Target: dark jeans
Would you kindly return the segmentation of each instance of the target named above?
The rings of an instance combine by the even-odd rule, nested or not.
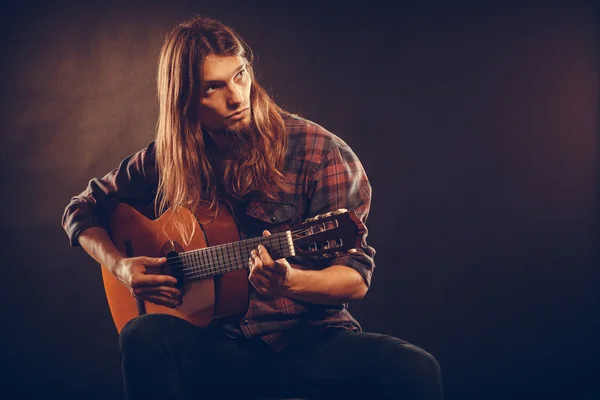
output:
[[[358,332],[341,332],[326,335],[311,343],[285,349],[277,355],[259,339],[238,341],[198,328],[179,318],[157,314],[143,315],[128,323],[122,331],[119,340],[121,350],[120,359],[127,400],[174,399],[261,399],[278,397],[300,397],[314,399],[334,399],[338,398],[439,400],[443,399],[440,369],[437,361],[427,352],[405,341],[386,335]]]

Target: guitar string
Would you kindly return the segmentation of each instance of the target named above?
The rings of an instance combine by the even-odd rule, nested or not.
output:
[[[249,264],[240,264],[236,262],[225,264],[219,267],[214,267],[202,269],[196,269],[193,271],[184,273],[184,276],[189,279],[205,278],[233,271],[238,270],[249,267]],[[233,269],[232,266],[237,266]]]
[[[207,277],[237,269],[248,268],[249,265],[245,263],[240,264],[236,256],[239,252],[240,248],[250,254],[250,249],[254,247],[255,242],[265,240],[278,240],[281,248],[282,240],[287,234],[287,232],[280,232],[282,233],[272,235],[268,237],[260,237],[249,239],[245,241],[235,243],[230,243],[209,247],[212,248],[220,248],[222,252],[214,251],[210,254],[202,254],[196,250],[180,253],[180,255],[194,253],[194,256],[170,264],[172,268],[180,268],[183,264],[184,274],[185,277],[191,279],[199,277]],[[298,237],[302,234],[310,231],[311,228],[293,231],[294,235],[292,237]],[[185,266],[193,262],[199,263],[199,265]],[[231,269],[232,265],[237,265],[237,268]],[[222,263],[227,260],[232,262]],[[237,252],[234,247],[238,246]],[[203,262],[208,260],[208,264]],[[206,268],[207,264],[211,267]],[[242,246],[242,242],[246,242]],[[189,270],[185,271],[186,267]]]
[[[183,265],[184,270],[188,267],[188,271],[183,271],[186,277],[193,278],[204,275],[209,276],[215,273],[220,273],[234,265],[240,265],[236,255],[240,253],[239,250],[245,250],[249,256],[251,249],[255,249],[253,242],[258,242],[265,239],[270,241],[277,240],[279,245],[283,249],[283,245],[289,245],[286,240],[282,240],[287,236],[287,232],[282,232],[268,237],[259,237],[250,239],[244,244],[234,244],[230,243],[210,247],[211,249],[218,247],[225,250],[220,252],[223,256],[217,251],[212,251],[213,255],[206,254],[196,257],[188,258],[183,261],[179,261],[169,264],[177,269]],[[201,254],[196,250],[181,253],[179,254],[192,253]],[[195,262],[200,264],[196,266],[185,266]],[[244,262],[242,267],[236,269],[246,268],[249,266]],[[303,232],[307,232],[310,230],[297,230],[296,233]],[[222,263],[225,261],[231,261],[233,255],[233,262]],[[234,247],[238,245],[238,252]],[[211,267],[206,268],[207,264]],[[298,237],[297,233],[295,236]]]
[[[179,259],[185,261],[176,261],[169,265],[173,267],[181,267],[182,264],[188,264],[189,262],[202,261],[202,259],[219,261],[223,261],[224,259],[236,254],[236,248],[247,249],[250,247],[255,248],[256,245],[267,242],[277,240],[281,243],[281,238],[287,236],[287,231],[285,232],[281,232],[267,237],[266,236],[248,239],[242,241],[217,245],[193,250],[180,253],[177,255]]]
[[[203,257],[202,253],[206,253],[205,256],[209,256],[210,251],[217,256],[215,257],[209,257],[218,261],[222,261],[219,251],[227,256],[231,256],[231,254],[235,254],[235,249],[229,249],[226,247],[231,247],[238,246],[247,249],[249,245],[254,248],[255,242],[259,242],[270,241],[274,239],[281,241],[282,237],[287,236],[287,231],[274,234],[270,236],[265,236],[248,239],[242,241],[217,245],[208,247],[179,253],[177,258],[182,259],[182,256],[189,256],[186,261],[176,261],[169,265],[173,267],[181,267],[181,265],[198,258]],[[292,234],[292,240],[300,237],[299,233],[305,233],[309,231],[309,229],[304,230],[290,231]]]
[[[227,272],[249,266],[247,262],[239,262],[237,255],[243,260],[244,257],[240,255],[240,249],[249,255],[251,250],[256,248],[250,244],[245,245],[237,251],[228,252],[222,256],[217,253],[217,257],[209,257],[198,259],[188,259],[187,261],[191,263],[198,263],[198,265],[193,265],[183,266],[185,277],[191,279],[203,276],[209,276]],[[282,248],[283,252],[285,255],[285,249]]]
[[[197,267],[195,268],[185,276],[189,279],[204,278],[227,272],[241,269],[249,267],[248,263],[241,264],[234,258],[234,262],[225,263],[214,267],[206,268],[202,269]],[[248,252],[249,248],[245,248]]]
[[[191,278],[204,277],[212,275],[216,272],[221,273],[249,267],[249,263],[245,261],[240,262],[237,256],[241,250],[249,256],[251,249],[254,249],[254,244],[250,243],[249,245],[244,245],[242,249],[234,250],[232,259],[231,253],[227,253],[227,258],[218,258],[216,265],[211,265],[208,259],[210,268],[206,268],[207,264],[202,263],[207,259],[202,259],[199,266],[195,266],[188,268],[187,277]],[[290,256],[292,248],[285,235],[280,235],[277,237],[269,236],[276,240],[279,248],[281,257],[276,258],[285,258]],[[240,254],[242,261],[245,257]],[[198,261],[197,259],[192,261]]]

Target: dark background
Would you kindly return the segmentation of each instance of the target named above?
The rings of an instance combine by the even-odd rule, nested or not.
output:
[[[431,351],[443,368],[447,399],[590,399],[599,394],[594,384],[598,317],[598,18],[591,3],[545,2],[467,4],[463,3],[403,2],[391,7],[373,1],[341,6],[302,1],[289,4],[243,1],[85,2],[10,2],[2,5],[1,144],[2,307],[0,383],[8,398],[33,398],[46,393],[66,399],[122,399],[122,385],[117,359],[117,334],[106,306],[99,266],[79,249],[71,249],[60,223],[64,205],[94,177],[110,171],[123,157],[144,147],[153,137],[157,111],[154,84],[156,60],[167,29],[197,12],[217,18],[239,31],[256,53],[259,80],[285,108],[313,120],[347,140],[361,159],[375,190],[369,223],[371,243],[378,251],[372,287],[365,299],[350,306],[365,330],[393,334]]]

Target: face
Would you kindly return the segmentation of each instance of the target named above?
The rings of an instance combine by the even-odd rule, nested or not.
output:
[[[222,56],[209,55],[204,59],[202,74],[203,83],[199,111],[200,121],[205,128],[212,132],[222,131],[226,129],[237,130],[247,127],[250,123],[251,119],[250,98],[251,78],[247,70],[245,61],[242,57],[236,56],[220,57]]]

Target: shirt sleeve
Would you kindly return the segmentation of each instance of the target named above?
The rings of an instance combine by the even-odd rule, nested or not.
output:
[[[149,217],[154,217],[153,207],[158,181],[158,176],[155,164],[154,141],[149,146],[140,151],[125,158],[118,167],[101,178],[93,178],[83,192],[73,197],[65,209],[62,218],[62,224],[69,238],[71,246],[79,246],[78,235],[85,230],[91,227],[101,227],[108,230],[109,217],[117,203],[127,203]]]
[[[365,171],[356,154],[347,146],[337,146],[330,150],[317,166],[312,179],[312,184],[314,188],[310,197],[309,210],[309,216],[313,216],[342,208],[354,211],[365,227],[365,233],[362,239],[361,245],[357,252],[349,253],[331,260],[327,265],[343,265],[354,269],[360,273],[366,284],[370,286],[372,274],[375,266],[374,261],[375,249],[367,244],[366,240],[368,233],[366,222],[370,208],[372,190]]]

